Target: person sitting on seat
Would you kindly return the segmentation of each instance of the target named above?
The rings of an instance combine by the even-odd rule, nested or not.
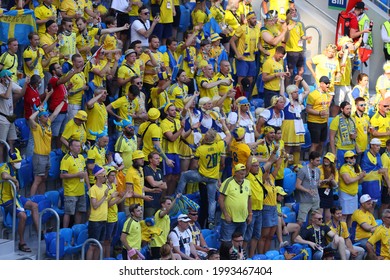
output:
[[[2,163],[0,167],[1,180],[3,180],[0,186],[0,206],[4,207],[5,213],[3,219],[5,219],[8,213],[12,216],[13,210],[14,197],[14,193],[13,189],[11,185],[11,181],[15,184],[17,192],[19,189],[19,183],[16,177],[16,171],[20,169],[22,159],[19,150],[15,147],[15,152],[9,154],[10,158],[8,163]],[[26,210],[30,210],[35,228],[38,232],[38,219],[39,215],[38,210],[38,204],[22,196],[17,195],[16,200],[16,216],[18,219],[17,229],[19,238],[18,250],[25,252],[31,252],[31,249],[27,245],[24,238],[24,234],[26,223],[27,217]]]

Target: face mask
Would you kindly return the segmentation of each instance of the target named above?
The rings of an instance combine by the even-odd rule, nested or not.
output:
[[[21,168],[21,162],[15,162],[17,163],[13,163],[14,168],[18,170]]]
[[[355,161],[353,160],[351,160],[347,162],[348,165],[353,166],[355,163]]]

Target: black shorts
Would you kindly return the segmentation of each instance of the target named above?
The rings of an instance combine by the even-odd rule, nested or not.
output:
[[[382,186],[381,193],[381,203],[384,204],[390,204],[390,197],[388,193],[388,187],[386,187]]]
[[[328,123],[317,123],[307,122],[309,133],[310,131],[311,141],[311,142],[316,144],[325,142],[327,138]]]
[[[287,61],[289,69],[294,70],[295,67],[300,68],[304,66],[304,56],[303,52],[287,52]]]
[[[130,17],[127,13],[119,12],[121,11],[116,11],[117,26],[120,27],[124,26],[126,23],[129,24],[130,24]],[[124,30],[120,32],[123,34],[129,34],[129,30]]]
[[[175,6],[176,17],[175,15],[173,18],[173,25],[171,25],[175,28],[178,28],[180,24],[181,11],[180,6]]]

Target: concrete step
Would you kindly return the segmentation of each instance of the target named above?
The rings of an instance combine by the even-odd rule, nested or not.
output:
[[[0,239],[0,258],[3,255],[7,255],[13,253],[14,253],[14,244],[15,244],[13,240],[4,239]]]
[[[2,253],[0,256],[0,260],[36,260],[36,254],[33,252],[28,253],[26,252],[16,251],[18,252],[3,255]]]

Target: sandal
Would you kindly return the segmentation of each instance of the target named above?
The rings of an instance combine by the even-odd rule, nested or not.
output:
[[[23,244],[19,244],[18,249],[23,252],[32,252],[32,251],[25,243]]]

